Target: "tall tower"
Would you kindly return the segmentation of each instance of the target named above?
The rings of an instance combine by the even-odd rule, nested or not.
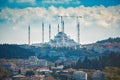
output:
[[[65,33],[64,32],[64,22],[63,17],[67,17],[65,16],[57,16],[61,18],[61,32]]]
[[[28,27],[28,43],[30,46],[30,24]]]
[[[51,39],[51,25],[49,23],[49,42]]]
[[[62,31],[64,34],[64,21],[62,21]]]
[[[59,32],[59,23],[58,25],[58,34]]]
[[[42,21],[42,41],[44,44],[44,23]]]
[[[62,19],[62,45],[64,45],[64,21]]]
[[[80,44],[80,25],[79,18],[82,18],[82,16],[76,16],[77,28],[77,36],[78,44]]]
[[[77,35],[78,40],[78,44],[80,44],[80,25],[78,21],[77,28],[77,33],[78,37]]]

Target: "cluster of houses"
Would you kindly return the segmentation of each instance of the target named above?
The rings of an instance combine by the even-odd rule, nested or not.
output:
[[[54,64],[47,61],[43,59],[39,59],[35,56],[32,56],[27,59],[29,60],[23,60],[13,61],[0,63],[0,65],[1,65],[8,69],[9,70],[11,70],[13,74],[11,75],[14,75],[10,78],[5,79],[8,80],[47,80],[45,79],[49,76],[53,76],[54,78],[53,74],[57,74],[56,73],[60,75],[63,74],[69,75],[70,76],[72,80],[89,80],[87,79],[88,77],[87,72],[83,71],[70,68],[66,69],[64,69],[64,65],[57,65],[55,66]],[[99,70],[97,70],[93,73],[92,78],[93,76],[93,80],[103,80],[105,77],[105,73]],[[27,70],[28,71],[33,71],[34,73],[33,75],[29,76],[26,75]]]
[[[119,48],[120,43],[116,42],[111,43],[109,42],[103,44],[101,43],[97,43],[85,45],[84,46],[87,50],[91,50],[95,52],[100,53],[100,54],[103,53],[108,52],[106,53],[111,52],[119,53],[120,52],[120,48],[119,50],[120,46]]]
[[[19,74],[16,75],[12,77],[12,80],[46,80],[47,75],[48,76],[52,76],[50,75],[55,71],[50,70],[46,68],[41,68],[36,70],[37,73],[33,76],[29,76],[29,77]],[[70,74],[72,75],[70,75],[72,80],[89,80],[88,77],[87,73],[83,71],[78,71],[73,69],[69,69],[63,70],[57,69],[57,71],[56,69],[57,73],[62,74]],[[92,80],[104,80],[105,78],[105,73],[99,70],[97,70],[93,73],[92,78]],[[55,78],[54,80],[56,80]],[[71,73],[72,71],[72,74]]]
[[[29,76],[29,77],[22,74],[18,74],[14,76],[13,76],[11,80],[46,80],[47,75],[48,76],[52,76],[50,75],[55,71],[52,70],[47,69],[49,68],[39,68],[38,70],[37,68],[35,75],[31,76]],[[70,69],[62,70],[64,69],[59,69],[55,68],[54,70],[57,72],[55,73],[62,74],[72,74],[69,76],[73,77],[70,79],[75,80],[89,80],[88,77],[87,73],[83,71],[78,71],[71,68]],[[105,78],[105,73],[99,70],[97,70],[93,73],[92,78],[92,80],[104,80]],[[55,78],[54,80],[56,80]]]

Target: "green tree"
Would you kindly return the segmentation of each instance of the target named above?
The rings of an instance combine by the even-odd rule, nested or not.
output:
[[[30,71],[27,71],[25,75],[28,76],[36,75],[35,74],[33,70],[28,70]]]

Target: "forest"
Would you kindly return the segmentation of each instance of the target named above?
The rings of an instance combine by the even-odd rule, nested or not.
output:
[[[18,59],[22,59],[27,58],[31,56],[35,55],[35,53],[28,49],[25,49],[17,45],[13,44],[0,44],[0,58],[9,59],[15,58]]]

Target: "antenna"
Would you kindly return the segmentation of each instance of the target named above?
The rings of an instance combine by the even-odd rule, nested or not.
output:
[[[51,25],[49,23],[49,42],[51,39]]]
[[[28,27],[28,43],[30,46],[30,24]]]
[[[42,41],[44,44],[44,23],[42,21]]]

